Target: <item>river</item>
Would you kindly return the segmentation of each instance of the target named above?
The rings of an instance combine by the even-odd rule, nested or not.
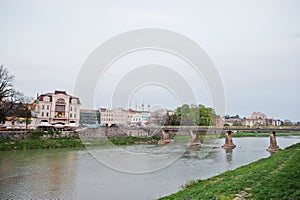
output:
[[[215,148],[209,145],[187,149],[183,142],[176,142],[167,148],[156,145],[139,145],[123,146],[118,149],[110,147],[96,147],[85,149],[58,149],[15,151],[0,152],[0,199],[155,199],[176,192],[189,180],[204,179],[238,167],[271,155],[266,150],[269,144],[269,138],[233,138],[234,143],[238,146],[232,151],[226,151],[218,146],[223,145],[224,139],[219,139]],[[284,148],[300,141],[300,137],[292,136],[287,137],[277,137],[277,141],[280,148]]]

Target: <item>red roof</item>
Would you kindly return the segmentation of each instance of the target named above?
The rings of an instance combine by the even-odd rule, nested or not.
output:
[[[55,91],[54,93],[49,93],[41,94],[40,97],[39,95],[37,99],[40,101],[43,101],[44,99],[44,97],[50,97],[50,102],[52,102],[52,95],[55,94],[63,94],[70,97],[69,102],[70,104],[72,99],[76,99],[78,100],[78,104],[82,104],[81,103],[78,97],[72,96],[67,94],[66,91],[62,91],[56,90]]]

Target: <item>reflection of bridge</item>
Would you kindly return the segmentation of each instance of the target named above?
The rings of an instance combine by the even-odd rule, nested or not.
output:
[[[300,132],[300,127],[257,127],[253,128],[245,127],[198,127],[190,126],[192,127],[186,126],[166,126],[168,127],[143,128],[150,136],[156,135],[160,135],[161,139],[157,144],[166,144],[170,143],[170,135],[174,135],[179,134],[184,135],[189,133],[190,137],[189,146],[199,145],[201,144],[198,138],[198,134],[213,134],[217,135],[225,132],[225,143],[222,147],[226,149],[233,149],[236,145],[232,142],[232,138],[231,134],[233,131],[238,132],[270,132],[270,145],[268,148],[269,151],[275,151],[279,149],[277,145],[276,138],[275,136],[276,132]]]

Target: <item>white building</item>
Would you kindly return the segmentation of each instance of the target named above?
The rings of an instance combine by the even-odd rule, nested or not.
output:
[[[62,126],[71,126],[75,127],[79,125],[80,109],[81,104],[79,98],[69,95],[64,91],[56,91],[53,93],[46,93],[38,96],[34,104],[33,108],[35,113],[35,117],[32,123],[37,126],[53,126],[57,125]]]
[[[100,113],[100,121],[101,125],[106,126],[110,126],[114,125],[123,126],[127,125],[127,121],[128,117],[127,114],[129,112],[120,108],[107,109],[105,108],[101,108],[99,109]]]
[[[136,126],[140,126],[144,127],[150,125],[151,121],[150,120],[150,112],[148,111],[139,111],[129,110],[128,113],[128,125],[132,127]]]

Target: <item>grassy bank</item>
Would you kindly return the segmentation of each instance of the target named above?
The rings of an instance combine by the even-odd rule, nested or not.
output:
[[[137,137],[129,136],[129,137],[111,138],[110,139],[106,138],[100,139],[102,138],[96,139],[82,139],[82,143],[85,145],[90,146],[94,146],[111,145],[111,144],[118,145],[124,145],[143,144],[148,144],[152,143],[156,144],[157,142],[157,138],[153,139],[154,138],[142,137]]]
[[[277,153],[269,157],[239,168],[235,170],[229,171],[209,179],[205,180],[192,181],[185,185],[182,191],[161,199],[232,199],[236,197],[238,199],[300,199],[300,143],[298,143],[285,150],[277,152]]]

